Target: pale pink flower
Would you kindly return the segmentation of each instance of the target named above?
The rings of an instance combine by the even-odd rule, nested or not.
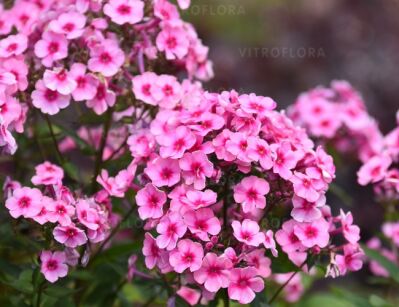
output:
[[[161,0],[162,1],[156,1],[154,4],[154,15],[159,18],[165,20],[176,20],[180,19],[179,12],[176,6],[171,3],[170,2]]]
[[[96,223],[99,219],[97,210],[92,207],[91,204],[92,200],[88,199],[80,199],[76,204],[76,212],[79,222],[85,226],[89,229],[93,230],[97,230],[100,226]]]
[[[382,229],[383,232],[386,237],[391,239],[394,243],[395,245],[399,247],[399,222],[388,222],[383,224]]]
[[[28,76],[28,67],[24,61],[25,60],[21,57],[12,57],[7,59],[2,62],[2,67],[7,71],[15,76],[16,84],[15,86],[21,91],[25,91],[27,89],[28,85],[27,74]]]
[[[258,223],[249,219],[245,219],[241,224],[239,221],[233,221],[231,225],[234,231],[233,236],[239,241],[244,243],[248,245],[257,247],[258,246],[262,243],[264,242],[264,235],[260,230]]]
[[[157,231],[160,235],[156,239],[157,244],[159,248],[170,250],[174,249],[176,246],[177,240],[182,237],[187,232],[187,227],[183,221],[181,216],[177,213],[171,212],[173,213],[169,213],[162,218],[156,228]]]
[[[170,25],[164,28],[158,35],[156,39],[156,45],[159,51],[165,52],[166,59],[169,60],[181,59],[187,55],[189,49],[190,43],[187,34],[183,28],[178,26],[174,27]]]
[[[10,215],[14,218],[18,218],[22,216],[26,218],[33,218],[41,212],[43,206],[42,201],[43,194],[37,189],[33,189],[26,187],[21,187],[23,188],[18,188],[13,191],[12,197],[8,198],[5,204],[6,208],[10,211]]]
[[[151,72],[145,72],[145,73],[132,77],[132,89],[134,94],[137,99],[151,105],[157,105],[159,99],[161,94],[159,88],[156,84],[158,77],[155,73]]]
[[[86,102],[87,107],[92,108],[94,112],[98,115],[100,115],[104,113],[108,108],[114,106],[114,105],[116,101],[116,97],[115,93],[107,88],[105,84],[98,82],[97,88],[96,89],[96,93],[94,97]]]
[[[195,189],[201,190],[205,188],[206,177],[210,178],[212,175],[214,170],[213,165],[209,160],[206,154],[201,151],[196,151],[191,153],[186,153],[179,161],[179,165],[182,171],[183,177],[187,185],[193,184]]]
[[[311,222],[318,219],[322,217],[322,213],[320,208],[325,205],[326,201],[326,197],[322,194],[316,202],[310,202],[303,198],[294,195],[292,200],[293,208],[291,212],[291,216],[298,222]]]
[[[155,96],[160,107],[168,109],[173,109],[182,98],[182,89],[181,85],[175,77],[170,75],[160,75],[156,80],[156,86],[153,92]]]
[[[116,74],[125,61],[125,55],[123,51],[119,48],[118,44],[114,41],[109,39],[106,39],[92,48],[90,54],[91,57],[88,62],[88,68],[93,72],[98,72],[106,77],[110,77]]]
[[[51,90],[56,91],[64,95],[69,95],[76,89],[77,85],[76,81],[71,77],[68,71],[63,68],[56,68],[53,70],[45,70],[43,77],[43,81],[46,87]]]
[[[41,266],[41,272],[48,281],[52,283],[56,282],[58,279],[66,276],[68,272],[68,267],[66,264],[66,257],[64,252],[57,251],[53,253],[50,251],[42,251],[40,256]]]
[[[269,97],[256,96],[254,93],[248,95],[246,94],[242,95],[239,97],[239,101],[241,106],[241,109],[248,113],[252,114],[256,114],[258,116],[264,116],[270,111],[276,108],[277,105],[276,102]]]
[[[67,226],[59,226],[55,227],[53,233],[55,240],[68,247],[74,248],[78,246],[84,245],[87,241],[87,237],[84,231],[78,228],[72,223]]]
[[[238,203],[242,204],[243,211],[246,213],[251,212],[256,208],[260,209],[264,209],[266,205],[265,195],[269,193],[270,187],[267,181],[261,178],[254,176],[250,176],[244,178],[234,189],[234,200]]]
[[[340,256],[340,254],[336,255],[335,260],[341,275],[345,275],[348,270],[351,271],[357,271],[361,269],[363,265],[363,261],[365,256],[364,253],[357,245],[348,244],[344,246],[343,250],[344,254]]]
[[[72,96],[75,101],[80,101],[89,100],[93,99],[96,95],[99,81],[91,74],[86,74],[86,65],[79,63],[74,63],[71,67],[69,74],[70,78],[74,79],[76,86],[72,93]]]
[[[217,292],[221,288],[227,288],[230,282],[230,271],[233,266],[231,260],[224,256],[219,257],[214,253],[207,253],[202,262],[201,268],[194,273],[194,277],[195,281],[199,283],[204,285],[205,289],[211,292]]]
[[[366,185],[370,183],[375,183],[382,180],[386,176],[388,168],[393,163],[390,157],[386,155],[381,155],[379,156],[375,156],[368,160],[360,169],[357,174],[358,176],[358,181],[360,185]]]
[[[64,176],[64,172],[62,168],[47,161],[35,167],[36,172],[35,176],[33,176],[31,180],[34,185],[60,185]]]
[[[241,304],[247,304],[254,300],[255,296],[255,292],[261,292],[264,288],[264,284],[263,280],[259,277],[257,277],[257,270],[251,266],[246,268],[235,268],[231,270],[230,277],[230,283],[228,287],[228,294],[230,299],[237,300]]]
[[[209,235],[217,235],[220,233],[221,227],[220,221],[215,216],[212,210],[208,208],[202,208],[195,211],[189,211],[184,213],[183,218],[185,223],[188,227],[191,232],[199,238],[204,241],[209,241]]]
[[[55,33],[51,31],[46,31],[43,35],[41,40],[40,40],[35,44],[34,51],[36,56],[42,59],[42,62],[45,67],[51,67],[54,61],[57,61],[66,58],[68,54],[68,41],[64,35]]]
[[[182,298],[189,304],[192,306],[193,306],[197,305],[201,296],[201,295],[200,291],[184,286],[182,286],[176,293]]]
[[[257,271],[257,275],[262,276],[260,277],[266,278],[270,276],[271,274],[271,260],[267,257],[265,256],[264,251],[263,249],[257,249],[245,255],[244,259],[249,266],[253,266]]]
[[[202,245],[187,239],[178,241],[177,248],[170,252],[169,259],[170,264],[174,269],[177,273],[181,273],[188,269],[192,272],[197,271],[201,267],[202,261],[204,255]]]
[[[139,132],[134,134],[129,137],[127,143],[131,152],[133,157],[147,157],[152,153],[155,146],[155,140],[152,134],[147,130],[143,130]]]
[[[294,232],[294,228],[299,224],[294,220],[290,220],[285,222],[284,222],[281,228],[276,233],[276,239],[278,243],[286,253],[290,253],[296,250],[304,248],[301,242]]]
[[[321,173],[314,167],[306,168],[306,174],[299,172],[295,172],[293,176],[289,179],[293,184],[294,191],[296,195],[305,199],[310,202],[316,202],[320,197],[323,190],[326,186],[326,184],[321,177]]]
[[[348,242],[353,244],[357,243],[360,239],[360,229],[357,225],[353,225],[353,217],[351,213],[349,212],[345,214],[341,208],[340,213],[340,219],[342,227],[342,231],[343,235]]]
[[[221,116],[208,112],[204,112],[206,113],[201,114],[199,118],[197,119],[195,124],[188,125],[192,130],[197,132],[197,134],[201,136],[205,136],[212,131],[221,129],[225,124],[225,120]]]
[[[140,22],[143,18],[144,14],[144,2],[137,0],[110,0],[104,7],[104,14],[110,17],[112,21],[117,24],[121,25],[126,23],[133,24]]]
[[[61,14],[57,19],[53,20],[49,23],[49,29],[55,33],[61,34],[65,35],[67,39],[75,39],[82,36],[86,22],[86,18],[84,15],[77,12],[70,11],[66,13]]]
[[[73,216],[75,212],[75,207],[66,203],[65,201],[61,200],[55,200],[52,205],[51,211],[49,213],[48,211],[49,219],[55,222],[57,222],[62,226],[66,226],[70,225],[72,221],[71,219]]]
[[[303,295],[304,289],[303,282],[300,274],[296,274],[293,278],[293,272],[288,272],[290,273],[276,274],[273,275],[276,282],[281,285],[285,284],[290,278],[290,281],[286,285],[283,290],[284,298],[287,302],[294,303],[298,301],[301,297]]]
[[[136,202],[138,206],[138,211],[141,219],[145,220],[149,218],[158,218],[162,217],[163,213],[163,206],[166,201],[166,194],[162,191],[158,189],[152,184],[148,183],[144,188],[139,191],[136,196]]]
[[[0,41],[0,57],[5,58],[22,54],[27,48],[28,43],[28,39],[25,35],[21,34],[17,34],[15,35],[11,35],[1,40]]]
[[[198,208],[208,207],[216,203],[217,199],[217,194],[208,188],[206,191],[189,190],[186,192],[186,196],[184,200],[182,201],[185,203],[191,208],[195,210],[200,209]]]
[[[193,147],[196,142],[196,138],[194,134],[187,127],[183,126],[179,126],[172,133],[157,137],[157,142],[161,145],[160,150],[160,155],[162,158],[166,158],[170,157],[174,159],[180,159],[186,151]]]
[[[322,248],[326,247],[328,243],[330,238],[328,230],[329,230],[329,223],[322,218],[317,220],[309,223],[299,223],[294,226],[294,232],[297,237],[305,247],[311,248],[315,246]]]
[[[148,164],[147,168],[144,170],[145,174],[149,177],[154,185],[158,187],[166,186],[170,187],[174,185],[180,181],[180,170],[179,163],[175,160],[169,158],[165,159],[161,158],[156,158],[155,160]]]
[[[280,175],[284,179],[289,180],[292,175],[292,169],[296,167],[297,163],[299,160],[299,155],[292,150],[290,143],[284,142],[276,146],[273,143],[272,149],[274,153],[273,158],[274,161],[273,172]]]
[[[247,152],[249,144],[248,143],[248,137],[246,134],[239,132],[235,133],[230,134],[230,141],[229,139],[226,143],[226,147],[227,151],[236,157],[240,160],[245,162],[249,162],[250,161],[248,157],[248,152]]]
[[[262,139],[254,137],[249,137],[248,140],[248,145],[247,154],[248,158],[259,163],[263,169],[268,170],[272,168],[273,166],[272,154],[268,143]]]
[[[37,80],[35,88],[31,95],[32,99],[32,104],[46,114],[53,115],[57,114],[60,110],[65,108],[69,105],[70,101],[70,96],[61,94],[56,91],[47,88],[42,80]]]

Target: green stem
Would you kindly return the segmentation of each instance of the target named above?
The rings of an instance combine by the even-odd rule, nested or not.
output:
[[[228,290],[226,289],[224,289],[223,294],[223,299],[224,307],[228,307],[230,306],[230,302],[228,294]]]
[[[44,280],[39,286],[37,296],[36,302],[35,306],[38,307],[40,307],[42,294],[43,286],[45,285],[46,281]]]
[[[63,165],[64,161],[63,157],[59,149],[58,144],[54,131],[51,121],[48,115],[44,115],[44,117],[47,123],[50,133],[52,139],[56,152],[58,162],[62,165]]]

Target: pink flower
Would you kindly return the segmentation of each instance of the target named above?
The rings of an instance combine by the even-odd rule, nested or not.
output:
[[[320,196],[316,202],[310,202],[298,196],[294,195],[292,202],[294,207],[291,212],[291,216],[298,222],[311,222],[318,219],[322,217],[322,213],[319,208],[323,207],[326,203],[326,199],[324,195]]]
[[[184,286],[182,286],[176,293],[181,297],[189,304],[192,306],[198,305],[197,304],[201,296],[200,292],[191,288]]]
[[[212,210],[208,208],[203,208],[195,211],[191,211],[185,212],[183,218],[185,223],[188,227],[191,232],[202,240],[205,241],[209,241],[209,237],[208,234],[213,235],[218,235],[221,229],[220,221],[215,216]]]
[[[132,135],[128,138],[127,144],[128,144],[133,157],[148,157],[152,152],[155,146],[155,141],[154,137],[150,134],[148,130],[142,130],[136,134]]]
[[[294,176],[291,177],[290,180],[293,184],[294,191],[296,195],[305,199],[310,202],[316,202],[320,198],[322,190],[326,187],[326,183],[322,180],[320,172],[314,167],[306,168],[306,174],[301,173],[299,172],[295,172]]]
[[[74,63],[71,67],[69,74],[70,78],[74,79],[76,86],[72,93],[72,96],[75,101],[79,101],[90,100],[96,96],[98,84],[98,80],[91,74],[86,74],[86,65],[79,63]]]
[[[147,72],[133,77],[132,81],[132,85],[133,92],[136,98],[148,104],[153,105],[157,105],[159,99],[161,94],[159,88],[156,84],[158,77],[155,73],[151,72]]]
[[[265,240],[263,243],[266,249],[270,249],[273,256],[276,257],[278,256],[278,252],[276,248],[276,243],[274,239],[273,231],[271,230],[267,230],[265,234]]]
[[[50,251],[42,251],[40,256],[41,266],[41,272],[49,282],[53,283],[57,281],[61,276],[61,278],[66,276],[68,272],[68,267],[66,264],[66,257],[64,252],[60,252],[58,251],[53,253]]]
[[[299,155],[291,149],[291,145],[287,142],[282,142],[279,146],[273,144],[272,149],[274,152],[273,160],[274,160],[273,172],[280,175],[284,179],[289,180],[292,175],[291,170],[296,167],[296,165],[299,159]]]
[[[217,194],[211,190],[208,189],[204,191],[188,190],[186,193],[186,198],[182,201],[190,206],[194,210],[205,207],[208,207],[216,203],[217,198]]]
[[[239,99],[242,110],[243,110],[248,113],[252,114],[256,114],[258,116],[264,116],[270,111],[276,108],[276,102],[274,101],[269,97],[256,96],[254,93],[248,95],[246,94],[240,96]]]
[[[166,59],[169,60],[181,59],[187,55],[189,48],[190,43],[186,33],[184,29],[180,27],[167,26],[159,33],[156,39],[156,45],[159,51],[165,51]]]
[[[187,9],[190,6],[191,0],[177,0],[179,7],[183,10]]]
[[[202,264],[200,269],[194,272],[194,277],[195,281],[199,283],[204,285],[205,289],[211,292],[217,292],[221,288],[228,288],[230,281],[230,271],[233,266],[232,262],[228,258],[224,256],[219,257],[214,253],[207,253],[203,259]]]
[[[163,214],[163,206],[166,201],[166,194],[158,189],[152,184],[148,183],[144,188],[139,191],[136,196],[136,202],[139,207],[138,211],[141,219],[145,220],[149,218],[160,218]]]
[[[348,242],[353,244],[357,243],[360,239],[360,229],[357,225],[353,225],[353,217],[351,213],[349,212],[345,214],[341,208],[340,212],[340,216],[342,228],[342,231],[345,238]]]
[[[174,159],[178,159],[182,157],[185,152],[189,149],[193,147],[196,142],[196,138],[194,134],[190,130],[184,126],[179,126],[172,132],[174,133],[164,135],[157,138],[158,143],[161,145],[160,150],[160,155],[162,158],[166,158],[170,157]]]
[[[23,188],[18,188],[13,191],[12,197],[8,198],[5,205],[8,210],[10,211],[10,215],[14,218],[18,218],[22,216],[26,218],[33,218],[41,212],[43,206],[42,201],[42,193],[37,189],[33,189],[25,187],[21,187]]]
[[[356,245],[348,244],[346,246],[345,244],[343,251],[344,251],[344,255],[336,255],[335,260],[338,267],[341,275],[345,275],[348,270],[351,271],[357,271],[361,269],[363,265],[364,252]]]
[[[42,80],[38,80],[35,87],[37,89],[33,91],[31,95],[32,99],[32,104],[46,114],[53,115],[57,114],[60,110],[65,108],[69,105],[70,101],[70,95],[63,95],[46,87]]]
[[[86,102],[87,107],[92,108],[97,115],[101,115],[102,114],[110,107],[114,106],[114,105],[116,101],[116,97],[115,93],[107,88],[105,84],[104,84],[100,82],[99,81],[96,89],[96,93],[94,97]]]
[[[170,187],[174,185],[180,181],[180,172],[179,163],[175,160],[169,158],[165,159],[161,158],[157,158],[149,164],[145,170],[145,174],[150,178],[153,184],[157,187],[167,186]]]
[[[99,219],[97,210],[94,207],[92,203],[93,201],[89,199],[88,200],[84,199],[80,199],[76,204],[76,212],[79,222],[81,223],[89,229],[93,230],[97,230],[99,227],[98,223],[97,225],[97,220]]]
[[[0,57],[7,58],[14,55],[19,55],[23,53],[27,48],[28,43],[28,39],[25,35],[21,34],[17,34],[15,35],[11,35],[1,40],[0,41]]]
[[[66,13],[61,14],[57,19],[53,20],[49,23],[49,29],[55,33],[61,34],[65,35],[67,39],[75,39],[82,36],[86,22],[86,17],[80,13],[71,11]]]
[[[45,67],[51,67],[54,61],[60,60],[66,58],[68,54],[68,42],[64,35],[55,33],[51,31],[46,31],[43,35],[41,40],[40,40],[35,44],[34,51],[36,56],[42,59],[42,62]]]
[[[184,223],[179,213],[169,213],[163,217],[160,221],[156,228],[157,231],[160,235],[156,239],[157,244],[159,248],[170,250],[174,249],[176,246],[177,240],[182,237],[187,232],[187,227]]]
[[[247,150],[249,145],[248,142],[248,136],[243,133],[239,132],[237,133],[233,133],[230,135],[230,139],[226,143],[226,147],[227,151],[242,161],[247,162],[249,162]]]
[[[160,107],[168,109],[173,109],[182,98],[182,90],[181,86],[176,77],[169,75],[162,75],[157,78],[156,82],[156,86],[153,92],[155,96]]]
[[[246,213],[250,212],[257,208],[260,209],[264,209],[266,205],[266,200],[264,196],[269,193],[270,187],[267,181],[263,179],[259,178],[255,176],[250,176],[244,178],[234,189],[234,200],[238,203],[242,204],[243,211]]]
[[[195,189],[201,190],[205,188],[206,177],[210,178],[212,175],[214,170],[213,165],[209,160],[206,154],[201,151],[196,151],[192,153],[186,153],[179,161],[179,165],[183,172],[183,177],[187,185],[193,184]]]
[[[271,260],[264,255],[264,250],[262,249],[257,249],[245,255],[245,260],[248,265],[251,266],[255,267],[257,270],[257,275],[262,276],[260,277],[266,278],[270,276],[271,274]]]
[[[382,155],[380,156],[376,156],[368,160],[360,169],[357,174],[358,176],[358,181],[360,185],[366,185],[370,183],[375,183],[382,180],[386,176],[388,168],[393,163],[390,157],[386,155]]]
[[[248,147],[247,154],[248,158],[254,161],[259,161],[259,163],[264,170],[268,170],[272,168],[273,166],[272,154],[270,148],[270,147],[267,142],[262,139],[253,137],[249,137],[248,140]]]
[[[43,77],[43,81],[46,87],[52,91],[56,91],[63,95],[68,95],[72,93],[76,89],[77,85],[76,81],[70,76],[69,72],[62,68],[57,68],[52,71],[48,70],[45,71]]]
[[[145,264],[148,269],[153,269],[160,260],[160,257],[162,252],[158,246],[157,247],[156,241],[150,233],[145,233],[145,235],[142,252],[145,257]]]
[[[329,223],[322,218],[317,220],[310,223],[299,223],[294,226],[294,233],[304,246],[310,248],[314,246],[318,246],[322,248],[326,247],[328,243],[330,238],[328,230],[329,230]]]
[[[67,226],[71,224],[72,222],[71,218],[72,218],[75,212],[75,207],[71,205],[68,205],[65,201],[61,200],[55,200],[52,205],[52,210],[47,214],[50,216],[49,219],[55,222],[57,222],[62,226]]]
[[[399,222],[393,223],[394,222],[389,222],[383,224],[382,230],[385,236],[393,241],[395,245],[399,247]],[[357,226],[353,226],[351,227],[355,227]]]
[[[248,245],[257,247],[258,246],[262,243],[264,242],[264,234],[261,232],[259,232],[260,228],[258,224],[254,221],[247,219],[246,219],[241,223],[238,221],[233,221],[232,223],[232,227],[234,231],[233,236],[239,241],[244,243]]]
[[[299,249],[300,249],[304,248],[294,231],[294,228],[299,224],[294,220],[290,220],[285,222],[284,222],[281,229],[279,229],[276,233],[276,239],[278,243],[282,248],[284,252],[289,253]]]
[[[35,167],[36,172],[35,176],[31,180],[34,185],[60,185],[64,176],[64,172],[63,169],[47,161]]]
[[[53,233],[55,240],[68,247],[74,248],[78,246],[80,246],[86,243],[87,239],[86,235],[84,231],[78,228],[72,223],[67,226],[59,226],[55,227]]]
[[[241,304],[247,304],[251,302],[255,297],[255,292],[261,292],[264,288],[264,283],[262,279],[257,276],[257,269],[250,267],[245,268],[235,268],[231,270],[230,277],[230,283],[228,287],[228,294],[231,299],[236,300]]]
[[[116,74],[125,61],[125,56],[123,51],[119,47],[117,43],[110,39],[106,39],[92,48],[90,53],[91,57],[88,62],[88,68],[93,72],[98,72],[102,74],[106,77],[110,77]]]
[[[187,269],[188,269],[192,272],[197,271],[201,267],[202,261],[204,255],[203,250],[201,244],[192,241],[187,239],[178,241],[177,248],[170,252],[169,260],[170,264],[176,272],[181,273]]]
[[[133,24],[140,22],[143,18],[144,14],[144,2],[137,0],[110,0],[104,7],[104,14],[110,17],[112,21],[117,24],[121,25],[126,23]]]

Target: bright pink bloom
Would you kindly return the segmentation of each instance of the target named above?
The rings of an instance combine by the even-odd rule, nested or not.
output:
[[[43,81],[46,87],[52,91],[56,91],[63,95],[68,95],[72,93],[76,89],[77,85],[76,81],[71,77],[68,71],[63,68],[56,68],[53,70],[45,70],[43,77]]]
[[[160,218],[163,214],[163,206],[166,201],[166,194],[162,191],[158,189],[152,184],[148,183],[144,188],[139,191],[136,196],[136,202],[139,207],[138,211],[141,219],[145,220],[149,218]]]
[[[79,101],[90,100],[94,98],[97,92],[98,80],[94,76],[90,74],[86,74],[86,65],[79,63],[74,63],[71,67],[69,74],[70,78],[71,78],[76,82],[76,86],[72,93],[72,96],[75,101]]]
[[[202,261],[204,255],[202,245],[187,239],[178,241],[177,248],[170,252],[169,260],[170,264],[176,272],[181,273],[187,269],[188,269],[192,272],[197,271],[201,267]]]
[[[264,283],[262,279],[257,276],[257,270],[251,266],[246,268],[236,268],[231,270],[230,277],[230,283],[228,289],[228,294],[231,299],[236,300],[241,304],[247,304],[251,302],[255,297],[255,292],[261,292],[264,288]]]
[[[230,271],[233,266],[232,262],[228,258],[224,256],[219,257],[214,253],[207,253],[203,260],[202,264],[200,269],[194,272],[194,277],[195,281],[199,283],[204,285],[205,289],[211,292],[217,292],[221,288],[228,288],[230,281]]]
[[[278,252],[276,248],[276,243],[274,239],[273,231],[271,230],[267,230],[265,234],[265,240],[263,243],[266,249],[270,249],[273,256],[276,257],[278,256]]]
[[[358,176],[358,181],[360,185],[366,185],[370,183],[375,183],[382,180],[386,176],[388,168],[393,163],[390,157],[386,155],[382,155],[380,156],[376,156],[368,160],[360,169],[357,174]]]
[[[132,81],[132,85],[133,92],[136,98],[148,104],[153,105],[157,105],[159,99],[161,94],[159,88],[156,84],[158,77],[155,73],[151,72],[145,72],[145,73],[133,77]]]
[[[310,223],[299,223],[294,226],[294,233],[304,246],[310,248],[314,246],[318,246],[322,248],[326,247],[328,243],[330,238],[328,230],[329,230],[329,223],[322,218],[319,219]]]
[[[247,154],[248,158],[259,163],[264,170],[268,170],[272,168],[273,166],[272,154],[270,148],[270,147],[267,142],[262,139],[254,137],[249,137],[248,140],[248,145]]]
[[[210,178],[212,175],[214,170],[213,165],[209,160],[206,154],[201,151],[196,151],[191,153],[186,153],[179,161],[179,165],[183,172],[183,177],[187,185],[193,184],[195,189],[201,190],[205,188],[206,177]]]
[[[159,33],[156,39],[156,45],[159,51],[165,52],[166,58],[167,60],[181,59],[187,55],[189,48],[190,43],[187,35],[185,31],[182,27],[176,26],[178,27],[167,26]]]
[[[281,229],[279,229],[276,233],[276,239],[278,243],[282,248],[284,252],[289,253],[299,249],[300,249],[304,248],[299,239],[296,235],[294,231],[294,229],[298,224],[299,223],[294,220],[291,220],[284,222]]]
[[[13,191],[12,197],[8,198],[5,205],[8,210],[10,211],[10,215],[14,218],[18,218],[22,216],[26,218],[33,218],[41,212],[43,206],[42,201],[42,193],[37,189],[33,189],[25,187],[21,187],[23,188],[18,188]]]
[[[299,172],[295,172],[294,175],[289,179],[293,184],[295,194],[305,199],[310,202],[316,202],[320,198],[321,194],[325,188],[326,184],[321,177],[321,173],[315,168],[311,167],[306,169],[305,174]]]
[[[35,176],[31,180],[34,185],[60,185],[64,176],[64,172],[62,168],[47,161],[35,167],[36,172]]]
[[[114,106],[114,105],[116,101],[116,97],[115,93],[107,88],[105,84],[104,84],[100,82],[99,81],[96,89],[96,93],[94,97],[86,102],[87,107],[92,108],[97,115],[101,115],[102,114],[110,107]]]
[[[52,205],[52,210],[47,214],[50,216],[49,219],[59,223],[62,226],[66,226],[70,225],[72,221],[71,219],[73,216],[75,212],[75,207],[66,203],[65,201],[61,200],[55,200]]]
[[[184,221],[188,227],[191,232],[202,240],[205,241],[209,241],[209,235],[207,234],[214,235],[218,235],[221,229],[220,221],[215,216],[212,210],[208,208],[203,208],[195,211],[189,211],[184,213],[183,217]]]
[[[157,138],[158,143],[161,145],[160,150],[160,155],[162,158],[166,158],[170,157],[174,159],[178,159],[182,157],[185,152],[186,151],[193,147],[196,142],[196,138],[194,134],[189,129],[184,126],[179,126],[172,132],[174,133],[164,135]]]
[[[86,235],[84,231],[78,228],[72,223],[67,226],[58,226],[54,229],[53,233],[55,240],[68,247],[74,248],[78,246],[80,246],[86,243],[87,239]]]
[[[145,170],[145,174],[149,177],[154,185],[158,187],[166,186],[170,187],[174,185],[180,181],[180,172],[179,163],[175,160],[169,158],[165,159],[161,158],[157,158],[149,164]]]
[[[291,212],[291,216],[298,222],[311,222],[318,219],[322,217],[322,213],[320,208],[326,204],[326,199],[324,195],[320,196],[316,202],[310,202],[303,198],[294,195],[292,202],[294,207]]]
[[[31,95],[32,99],[32,104],[46,114],[53,115],[57,114],[60,110],[65,108],[69,105],[70,101],[70,95],[63,95],[46,87],[43,80],[37,81],[35,86],[36,90],[33,91]]]
[[[341,275],[345,275],[348,270],[351,271],[357,271],[361,269],[363,265],[364,253],[357,245],[356,245],[349,244],[345,245],[343,250],[345,254],[341,255],[336,255],[335,260]]]
[[[64,252],[60,252],[58,251],[53,253],[50,251],[42,251],[40,256],[41,266],[41,272],[49,282],[53,283],[57,281],[61,276],[61,278],[66,276],[68,272],[68,267],[66,264],[66,257]]]
[[[150,233],[145,233],[145,235],[142,252],[145,257],[145,264],[148,269],[153,269],[157,264],[160,260],[160,257],[162,252],[158,246],[157,247],[156,241]]]
[[[340,213],[340,218],[342,227],[342,231],[345,238],[348,242],[353,244],[357,243],[360,239],[360,229],[357,225],[353,225],[353,217],[351,213],[349,212],[345,214],[341,208]]]
[[[184,286],[182,286],[176,293],[181,297],[189,304],[192,306],[194,306],[198,303],[201,296],[201,293],[198,291],[194,289]]]
[[[263,249],[257,249],[245,255],[245,260],[248,265],[251,266],[255,267],[257,270],[257,275],[262,276],[260,277],[266,278],[270,276],[271,274],[271,260],[265,256],[264,251]]]
[[[117,24],[121,25],[126,23],[133,24],[140,22],[143,18],[144,14],[144,2],[137,0],[110,0],[104,7],[104,14],[110,17],[112,21]]]
[[[186,191],[186,196],[184,200],[182,201],[185,203],[190,207],[195,210],[200,209],[198,208],[208,207],[216,203],[217,198],[217,194],[211,190],[208,189],[204,191],[190,190]]]
[[[284,179],[289,180],[292,175],[292,169],[296,167],[299,157],[298,153],[293,151],[290,144],[287,142],[282,142],[279,146],[273,144],[272,149],[274,152],[273,160],[274,160],[273,172],[280,175]]]
[[[230,135],[230,139],[226,143],[226,147],[227,151],[236,157],[240,160],[245,162],[249,162],[250,161],[248,157],[248,152],[247,152],[249,144],[248,143],[248,137],[246,134],[238,132],[239,133],[233,133]]]
[[[55,33],[51,31],[47,31],[43,33],[42,40],[38,41],[35,45],[34,51],[36,56],[42,59],[42,62],[45,67],[51,67],[54,61],[57,61],[66,58],[68,54],[68,42],[64,35]]]
[[[176,77],[169,75],[162,75],[157,78],[156,82],[156,86],[154,89],[154,94],[157,100],[160,107],[167,109],[173,109],[182,98],[182,90],[181,86]]]
[[[28,39],[25,35],[21,34],[16,34],[18,35],[11,35],[1,40],[0,41],[0,57],[5,58],[7,58],[14,55],[19,55],[23,53],[27,48],[28,43]]]
[[[177,240],[182,237],[187,232],[187,227],[184,223],[180,214],[176,213],[169,213],[163,217],[160,221],[156,228],[157,231],[160,235],[156,239],[157,244],[159,248],[170,250],[174,249],[176,246]]]
[[[100,227],[97,223],[98,219],[99,219],[97,210],[95,209],[93,203],[92,205],[93,200],[87,199],[80,199],[76,204],[76,212],[79,222],[81,223],[89,229],[94,230],[96,230]]]
[[[80,13],[71,11],[66,13],[61,14],[57,19],[53,20],[49,23],[49,29],[55,33],[61,34],[65,35],[67,39],[75,39],[82,36],[86,22],[86,17]]]
[[[233,221],[231,225],[234,231],[234,237],[239,241],[244,243],[248,245],[257,247],[258,246],[262,243],[264,242],[264,234],[261,232],[259,232],[260,228],[257,222],[247,219],[246,219],[241,223],[238,221]]]
[[[260,209],[264,209],[266,205],[265,195],[269,193],[270,187],[267,181],[261,178],[254,176],[250,176],[244,178],[234,189],[234,200],[238,203],[242,204],[243,211],[246,213],[251,212],[256,208]]]
[[[106,77],[110,77],[116,74],[125,61],[125,55],[123,51],[119,48],[118,44],[114,41],[109,39],[105,39],[105,40],[98,44],[92,48],[90,53],[91,57],[88,62],[88,68],[93,72],[98,72],[102,74]]]
[[[133,157],[147,157],[152,153],[155,146],[155,141],[154,137],[150,134],[148,130],[143,130],[135,134],[130,136],[128,139],[127,143],[131,152]]]
[[[269,97],[256,96],[254,93],[248,95],[246,94],[240,96],[239,99],[242,110],[243,110],[248,113],[252,114],[256,114],[258,116],[264,116],[270,111],[276,108],[276,102]]]
[[[395,245],[399,247],[399,222],[394,222],[396,223],[390,222],[388,222],[383,224],[382,230],[385,236],[393,241]]]

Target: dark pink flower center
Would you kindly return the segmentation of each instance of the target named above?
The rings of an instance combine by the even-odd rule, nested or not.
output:
[[[52,54],[56,53],[59,49],[59,44],[56,42],[51,42],[48,46],[48,51],[51,55]]]
[[[55,91],[49,90],[51,89],[46,89],[45,93],[44,95],[47,101],[51,102],[55,101],[58,97],[58,93]]]
[[[107,64],[111,62],[112,60],[112,59],[111,55],[107,52],[103,52],[100,56],[99,58],[101,63]]]
[[[80,88],[84,88],[86,85],[86,80],[84,76],[79,76],[81,77],[78,77],[76,81],[77,83],[77,87]]]
[[[177,44],[177,42],[176,38],[172,36],[173,37],[169,37],[166,41],[166,45],[167,45],[169,49],[173,49],[176,48]]]
[[[57,269],[58,267],[58,262],[54,260],[48,260],[46,266],[49,271],[53,271]]]
[[[57,79],[60,81],[65,81],[67,77],[67,75],[65,71],[66,70],[64,70],[60,71],[57,75]]]
[[[117,9],[118,13],[122,15],[125,15],[130,14],[131,10],[131,7],[127,5],[121,4],[123,5],[120,5]]]
[[[18,46],[16,43],[12,43],[7,47],[7,51],[10,52],[16,51],[16,50]]]
[[[23,197],[19,200],[18,204],[20,208],[25,208],[29,207],[31,203],[31,199],[28,197],[25,196]]]
[[[149,84],[144,84],[142,87],[142,93],[147,96],[150,96],[151,92],[150,93],[151,85]]]
[[[66,210],[64,206],[57,206],[56,208],[56,212],[60,215],[62,215],[66,213]]]
[[[247,197],[251,200],[256,200],[258,196],[258,194],[256,190],[252,188],[250,188],[247,192]]]
[[[76,236],[77,234],[77,233],[76,229],[72,228],[68,228],[66,231],[66,235],[70,238],[72,238]]]
[[[169,85],[165,85],[163,88],[163,91],[166,96],[172,96],[174,94],[173,87]]]
[[[195,255],[191,252],[186,252],[183,257],[182,257],[185,262],[190,263],[195,259]]]
[[[173,174],[173,171],[171,169],[167,168],[163,168],[160,175],[162,179],[167,180],[171,178]]]
[[[318,232],[319,231],[315,228],[310,226],[308,228],[307,226],[305,233],[308,238],[313,238],[317,236]]]
[[[73,23],[66,23],[63,27],[62,29],[67,32],[70,32],[74,30],[75,26]]]

